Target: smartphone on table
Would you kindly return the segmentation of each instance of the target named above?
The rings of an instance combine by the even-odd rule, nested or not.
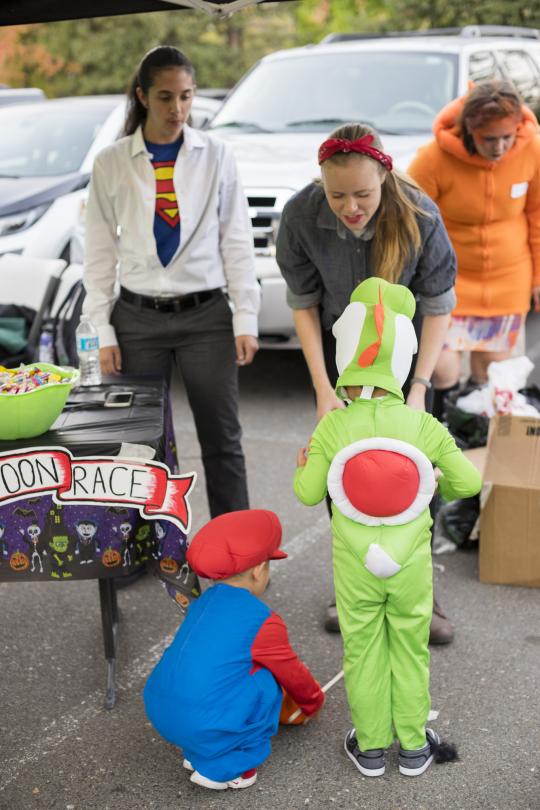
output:
[[[133,391],[110,391],[106,394],[104,403],[105,407],[125,408],[130,407],[133,403]]]

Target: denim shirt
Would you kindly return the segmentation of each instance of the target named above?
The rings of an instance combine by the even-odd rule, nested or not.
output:
[[[357,285],[372,274],[372,242],[375,228],[371,222],[360,236],[356,236],[342,224],[329,207],[322,186],[312,182],[289,200],[284,208],[276,244],[276,259],[287,285],[287,300],[291,309],[304,309],[320,305],[323,328],[330,329],[349,303],[351,293]],[[422,247],[408,262],[400,275],[399,282],[411,290],[419,302],[419,310],[422,315],[437,315],[450,313],[455,306],[454,286],[456,273],[456,258],[437,206],[423,192],[414,192],[414,202],[427,212],[428,216],[417,215]]]

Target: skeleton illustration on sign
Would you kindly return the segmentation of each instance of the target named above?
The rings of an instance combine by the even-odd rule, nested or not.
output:
[[[5,525],[0,522],[0,563],[2,562],[3,558],[7,557],[8,553],[7,544],[5,538]]]
[[[135,549],[135,539],[133,535],[133,525],[128,521],[123,521],[119,527],[113,526],[113,531],[120,535],[120,539],[122,540],[123,554],[123,561],[122,563],[123,567],[131,566],[133,560],[132,553]]]
[[[43,573],[42,555],[47,557],[47,552],[44,548],[40,554],[39,546],[41,531],[41,529],[37,523],[32,522],[25,529],[21,528],[19,530],[28,546],[28,553],[30,554],[31,568],[32,574],[36,568],[36,564],[39,565],[39,573]]]

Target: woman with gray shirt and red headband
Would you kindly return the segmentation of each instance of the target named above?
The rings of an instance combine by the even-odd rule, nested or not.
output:
[[[318,420],[329,410],[345,406],[333,390],[338,377],[335,362],[335,340],[330,329],[348,304],[351,293],[362,280],[373,275],[408,286],[418,300],[422,320],[418,354],[413,375],[408,384],[407,405],[424,410],[433,370],[441,352],[455,300],[454,285],[456,270],[455,255],[436,205],[407,177],[395,169],[376,132],[365,124],[348,124],[337,129],[320,147],[318,156],[322,180],[312,182],[293,197],[284,208],[277,241],[277,260],[287,285],[287,297],[315,391]],[[454,629],[435,603],[430,639],[432,643],[449,643]],[[330,605],[325,626],[329,630],[339,630],[335,605]]]

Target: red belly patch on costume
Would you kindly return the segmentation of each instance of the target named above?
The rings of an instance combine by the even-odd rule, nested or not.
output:
[[[388,517],[400,514],[410,507],[418,495],[420,480],[418,468],[414,461],[401,453],[387,450],[371,449],[357,454],[346,462],[343,472],[343,488],[347,497],[355,509],[362,513],[376,517]]]

